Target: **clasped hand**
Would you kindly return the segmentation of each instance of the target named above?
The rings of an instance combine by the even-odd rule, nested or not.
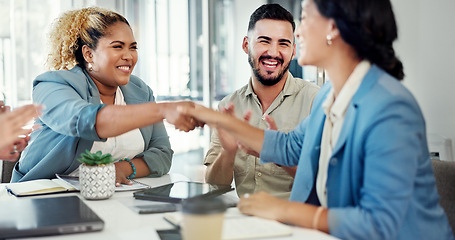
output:
[[[195,103],[188,101],[183,101],[181,102],[172,102],[166,103],[164,110],[164,117],[167,121],[175,126],[175,128],[181,131],[188,132],[195,129],[196,127],[200,127],[204,126],[204,123],[187,114],[185,114],[181,111],[186,111],[186,109],[194,109]]]
[[[227,151],[235,152],[239,149],[252,156],[259,157],[260,153],[257,152],[246,146],[240,142],[235,139],[232,135],[221,129],[217,127],[218,134],[222,147]],[[273,130],[277,130],[277,126],[273,118],[266,114],[264,117],[269,129]],[[226,108],[221,109],[221,112],[228,114],[235,117],[234,106],[231,102]],[[243,120],[248,123],[250,121],[252,113],[251,111],[247,111],[243,116]]]

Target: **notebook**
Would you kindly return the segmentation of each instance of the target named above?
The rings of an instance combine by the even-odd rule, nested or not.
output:
[[[10,183],[6,185],[7,190],[12,194],[18,197],[30,196],[48,194],[79,191],[80,189],[79,181],[79,177],[73,176],[62,175],[56,174],[57,178],[53,179],[42,179],[32,180],[24,182],[14,183]],[[135,181],[134,180],[132,185],[121,184],[120,186],[115,188],[115,192],[125,191],[129,191],[142,189],[149,188],[149,186]]]
[[[179,203],[183,200],[191,198],[206,198],[218,196],[234,189],[229,185],[220,185],[204,183],[196,182],[187,182],[181,181],[161,186],[135,192],[133,194],[136,199],[159,201],[175,203]]]
[[[58,197],[31,199],[13,199],[0,201],[0,239],[8,238],[29,237],[55,235],[77,233],[99,231],[103,229],[104,223],[78,196],[66,196],[64,197]]]
[[[6,185],[7,191],[14,195],[18,197],[30,196],[46,194],[66,192],[73,192],[79,190],[67,182],[61,179],[38,179],[24,182],[14,183],[10,183]]]

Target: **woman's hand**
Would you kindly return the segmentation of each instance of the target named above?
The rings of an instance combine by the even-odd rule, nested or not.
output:
[[[131,185],[134,183],[130,180],[126,178],[129,176],[130,176],[132,169],[131,164],[126,161],[120,161],[115,163],[116,177],[116,187],[118,187],[122,184]]]
[[[281,214],[285,213],[284,208],[288,202],[288,201],[277,198],[265,192],[259,192],[255,194],[246,194],[240,198],[240,200],[237,205],[238,209],[244,214],[251,215],[274,220],[278,220],[282,219]]]
[[[30,141],[30,136],[26,136],[25,138],[21,138],[13,143],[1,149],[0,150],[0,159],[7,161],[16,161],[20,158],[20,154],[25,148],[28,144],[29,139]]]
[[[0,114],[0,150],[7,146],[16,141],[20,141],[20,135],[24,135],[26,136],[31,133],[32,129],[25,129],[23,128],[27,123],[40,115],[42,107],[31,104],[17,109],[11,112],[7,112],[8,107],[2,107],[2,109],[6,109],[6,111]]]
[[[147,176],[151,174],[151,172],[146,162],[141,158],[135,158],[130,160],[130,162],[126,161],[120,161],[115,163],[116,173],[116,186],[120,186],[120,184],[124,184],[131,185],[133,184],[133,181],[129,180],[127,177],[131,176],[134,173],[133,170],[131,162],[133,163],[136,169],[134,176],[136,178]]]
[[[222,128],[230,134],[234,136],[236,139],[257,152],[260,152],[262,148],[264,136],[264,130],[254,127],[242,121],[242,120],[225,113],[222,113],[195,103],[194,108],[184,107],[178,108],[178,111],[184,115],[190,116],[208,125],[212,128]]]
[[[218,127],[216,125],[220,118],[223,118],[230,114],[228,114],[222,113],[217,111],[210,108],[205,107],[202,105],[193,103],[194,105],[190,107],[182,105],[177,108],[179,109],[177,109],[182,115],[194,118],[196,120],[200,123],[209,125],[210,127],[214,128]]]
[[[204,124],[197,120],[193,117],[182,113],[177,109],[185,108],[183,109],[194,108],[195,104],[192,102],[169,102],[167,103],[162,103],[162,107],[161,110],[164,117],[167,121],[175,126],[175,128],[185,132],[189,132],[197,127],[202,127]]]

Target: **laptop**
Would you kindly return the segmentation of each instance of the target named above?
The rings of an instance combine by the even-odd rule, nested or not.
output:
[[[179,203],[186,199],[199,198],[206,198],[215,197],[221,195],[225,193],[233,190],[233,188],[229,185],[210,184],[206,183],[194,182],[189,182],[181,181],[161,186],[139,191],[133,193],[133,196],[137,199],[157,201],[167,202],[174,203]]]
[[[0,201],[0,239],[9,238],[31,237],[77,233],[99,231],[103,229],[104,223],[78,196],[66,196],[64,197],[38,198],[34,199],[15,199]]]

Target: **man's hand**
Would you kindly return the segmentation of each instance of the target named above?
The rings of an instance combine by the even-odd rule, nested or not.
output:
[[[268,129],[273,130],[277,130],[277,126],[275,120],[271,117],[268,115],[264,115],[265,119],[268,125]],[[238,144],[240,149],[248,154],[258,157],[260,156],[260,153],[259,153],[248,148],[241,143],[239,142]],[[247,111],[247,112],[244,116],[244,121],[248,123],[251,117],[251,111]]]
[[[161,110],[165,119],[171,124],[175,125],[175,128],[185,132],[189,132],[197,127],[201,127],[205,124],[188,115],[183,114],[177,109],[190,108],[194,108],[195,104],[193,102],[185,101],[183,102],[173,102],[163,103]]]
[[[237,152],[238,148],[237,140],[230,134],[227,132],[219,128],[217,128],[218,136],[221,144],[224,150],[228,152],[233,153]],[[233,103],[229,104],[227,108],[225,108],[221,109],[221,112],[232,116],[235,117],[234,109],[234,105],[232,104]]]

